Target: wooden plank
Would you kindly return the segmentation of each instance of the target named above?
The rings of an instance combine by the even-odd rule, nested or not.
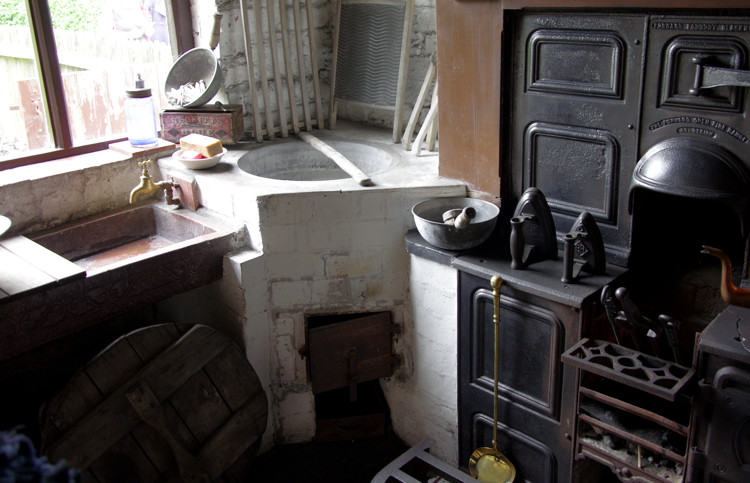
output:
[[[144,365],[165,350],[187,330],[185,325],[181,327],[174,324],[163,324],[133,331],[126,336],[128,342]],[[174,466],[169,451],[165,451],[163,440],[155,430],[151,431],[145,427],[138,426],[133,432],[134,437],[140,446],[149,454],[153,451],[158,452],[151,456],[153,463],[165,475],[165,468],[170,468]],[[195,449],[199,448],[199,443],[177,413],[169,401],[164,401],[163,408],[168,424],[174,430],[176,439],[188,448]],[[153,448],[148,451],[144,448]]]
[[[45,454],[50,457],[65,457],[74,466],[86,472],[95,481],[163,481],[173,479],[180,473],[185,480],[208,474],[214,481],[237,463],[245,467],[266,427],[268,412],[267,398],[257,375],[248,363],[242,350],[227,338],[205,326],[196,326],[180,338],[181,328],[170,323],[138,330],[116,340],[85,367],[73,380],[78,385],[87,378],[90,368],[97,378],[111,378],[114,382],[100,382],[101,386],[113,387],[110,396],[98,396],[101,401],[71,400],[69,396],[78,394],[78,387],[68,387],[54,398],[50,409],[66,415],[66,408],[59,405],[64,401],[76,406],[74,412],[89,411],[86,416],[70,418],[73,427],[51,444]],[[83,383],[84,391],[99,394],[93,382]],[[124,374],[117,373],[118,361],[123,364]],[[144,366],[134,373],[133,366]],[[174,389],[170,391],[165,385],[175,385]],[[44,439],[51,439],[45,430]],[[60,440],[68,442],[62,446]]]
[[[218,354],[232,344],[226,337],[204,326],[196,326],[173,344],[164,352],[155,358],[138,374],[123,384],[61,438],[50,445],[48,454],[54,461],[65,456],[74,467],[85,468],[103,454],[106,449],[120,439],[140,421],[124,395],[130,387],[142,381],[152,388],[158,399],[162,401]],[[95,434],[98,438],[91,438]]]
[[[248,400],[247,404],[235,413],[231,419],[215,432],[211,439],[205,444],[198,456],[199,460],[206,466],[207,472],[212,479],[216,478],[253,444],[260,438],[265,430],[267,415],[267,402],[265,392],[257,392],[254,398]]]
[[[272,60],[272,65],[275,85],[274,86],[276,94],[278,106],[280,129],[280,135],[283,137],[288,137],[288,129],[286,115],[286,109],[284,105],[284,100],[279,60],[279,52],[276,31],[276,23],[274,10],[275,0],[267,0],[267,18],[269,30],[270,48]],[[279,13],[283,16],[284,12]]]
[[[255,137],[258,142],[263,142],[263,130],[255,85],[255,79],[251,43],[251,38],[250,27],[248,17],[246,0],[240,0],[240,15],[243,28],[243,35],[245,46],[245,52],[248,75],[249,89],[253,113]]]
[[[59,282],[63,282],[79,278],[85,277],[85,270],[72,262],[36,243],[23,236],[16,236],[4,240],[0,240],[0,246],[21,258],[34,266]]]
[[[194,456],[179,442],[174,437],[167,424],[162,407],[156,396],[146,383],[141,382],[126,393],[126,397],[141,419],[153,427],[168,444],[177,462],[180,475],[199,481],[207,480]]]
[[[131,435],[127,434],[114,444],[106,448],[105,457],[93,462],[88,469],[97,478],[91,481],[110,482],[157,482],[163,479],[142,449],[138,445]],[[95,442],[97,437],[91,437]]]
[[[222,423],[230,418],[231,412],[217,391],[215,386],[203,371],[198,371],[170,396],[170,400],[177,413],[195,438],[199,441],[206,441],[215,429],[215,424]]]
[[[419,92],[412,112],[402,139],[402,144],[405,150],[409,150],[412,143],[412,137],[417,123],[431,86],[436,74],[436,65],[431,61]]]
[[[174,324],[165,324],[131,332],[127,337],[118,338],[80,371],[74,375],[64,389],[57,394],[45,405],[42,431],[44,438],[43,444],[56,439],[63,433],[69,429],[93,407],[100,403],[108,393],[114,390],[116,384],[128,379],[143,367],[144,363],[154,357],[179,338],[180,332]],[[133,360],[129,361],[124,356],[129,350]],[[121,357],[116,357],[111,354],[115,350]],[[119,376],[119,382],[114,375]]]
[[[341,0],[338,0],[335,7],[334,20],[333,42],[332,51],[332,62],[330,79],[329,84],[330,93],[329,108],[329,116],[328,121],[329,125],[329,129],[335,129],[337,112],[337,102],[335,96],[336,80],[335,82],[338,57],[338,49],[340,29],[340,20],[342,4]]]
[[[0,288],[10,296],[52,285],[56,283],[56,279],[49,275],[15,254],[0,246],[0,264],[3,268],[0,272]]]
[[[263,39],[262,9],[260,0],[253,0],[253,10],[255,22],[256,34],[256,44],[259,46],[258,51],[258,65],[266,119],[266,130],[270,140],[274,139],[274,126],[270,103],[268,80],[265,63],[265,49]]]
[[[408,65],[410,52],[414,11],[414,0],[406,0],[404,5],[405,13],[402,35],[400,62],[395,103],[393,135],[393,142],[397,143],[401,141],[401,136],[403,121],[403,109],[408,71]]]
[[[492,196],[500,196],[500,173],[507,169],[503,163],[509,162],[501,154],[502,136],[497,135],[501,130],[501,91],[502,79],[513,66],[509,63],[501,63],[504,31],[503,2],[483,2],[447,1],[440,4],[440,8],[436,9],[436,27],[438,59],[437,70],[442,104],[449,107],[440,109],[439,125],[451,127],[444,131],[440,141],[439,175],[464,180],[473,190],[487,193]]]
[[[366,316],[313,328],[308,331],[309,359],[312,389],[315,394],[330,390],[349,386],[351,384],[390,376],[393,372],[393,361],[391,341],[392,329],[389,313],[377,313]],[[351,362],[355,366],[352,371]]]
[[[132,347],[125,338],[120,338],[116,343],[111,345],[97,357],[88,363],[85,367],[85,372],[104,396],[110,394],[114,391],[125,381],[136,375],[139,371],[143,370],[144,364],[138,357]]]
[[[47,442],[57,439],[80,419],[85,416],[90,408],[100,403],[105,398],[93,383],[85,372],[79,371],[69,382],[65,389],[59,393],[42,408],[42,431],[43,439],[41,448],[42,452],[46,451]]]
[[[174,458],[168,446],[164,444],[164,440],[155,429],[143,421],[130,432],[130,436],[148,457],[151,463],[156,469],[160,475],[167,475],[176,474],[177,470]]]
[[[22,80],[17,82],[19,92],[21,101],[21,110],[24,115],[24,120],[26,129],[23,130],[27,137],[26,142],[28,150],[32,151],[37,149],[49,147],[51,143],[50,136],[46,122],[46,116],[35,114],[39,111],[38,106],[44,106],[46,101],[40,87],[40,84],[36,78],[32,80]]]
[[[304,60],[304,50],[302,44],[301,15],[298,0],[293,0],[293,17],[299,69],[299,77],[302,96],[302,102],[305,124],[307,131],[312,131],[312,126],[311,115],[308,103],[308,94],[306,70]]]
[[[148,327],[131,332],[127,336],[128,342],[142,362],[148,362],[166,349],[185,332],[180,330],[175,324],[162,324],[160,325]]]
[[[347,158],[328,144],[309,133],[299,133],[298,136],[307,143],[313,146],[317,150],[324,154],[336,163],[338,167],[344,171],[362,186],[373,186],[371,179]]]
[[[324,128],[324,117],[321,96],[321,91],[318,73],[317,52],[314,29],[314,25],[312,7],[312,0],[307,0],[305,1],[310,53],[312,76],[316,108],[317,124],[318,129]]]
[[[433,123],[438,114],[438,82],[436,80],[430,108],[420,129],[414,141],[412,148],[412,153],[419,156],[422,148],[422,142],[426,139],[427,135],[431,128]]]
[[[436,115],[433,119],[428,133],[426,139],[426,143],[428,151],[435,151],[438,135],[438,127],[439,115]]]
[[[164,412],[169,426],[172,430],[177,440],[192,452],[197,452],[201,446],[201,442],[192,433],[190,429],[175,408],[172,401],[176,397],[172,395],[169,400],[165,400],[163,403]]]
[[[294,76],[291,61],[291,57],[289,47],[287,20],[287,10],[285,0],[279,0],[280,18],[281,36],[287,85],[289,96],[289,103],[290,107],[292,128],[294,133],[298,134],[300,131],[296,101],[296,97],[294,83]]]
[[[222,397],[232,411],[236,411],[249,399],[263,390],[261,383],[256,373],[248,363],[242,351],[238,347],[237,350],[223,352],[204,367],[204,371],[213,382]]]

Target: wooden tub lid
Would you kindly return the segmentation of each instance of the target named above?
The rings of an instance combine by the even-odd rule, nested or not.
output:
[[[223,334],[203,325],[182,326],[163,324],[137,330],[119,338],[83,367],[44,407],[42,413],[42,453],[53,461],[65,458],[70,466],[82,471],[84,481],[158,481],[180,477],[184,480],[215,480],[227,471],[234,472],[254,456],[267,422],[267,398],[258,378],[241,349]]]

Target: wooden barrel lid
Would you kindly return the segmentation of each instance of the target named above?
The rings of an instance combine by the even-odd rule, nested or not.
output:
[[[234,464],[254,456],[267,422],[267,398],[258,378],[241,349],[221,333],[202,325],[182,326],[164,324],[140,329],[119,338],[83,367],[45,406],[42,413],[42,453],[54,461],[65,458],[69,465],[82,471],[84,481],[161,481],[177,477],[184,480],[201,481],[216,480]]]

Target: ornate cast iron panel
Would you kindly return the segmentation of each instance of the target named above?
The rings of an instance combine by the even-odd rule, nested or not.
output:
[[[622,270],[611,266],[607,275],[590,275],[579,284],[565,285],[560,282],[560,261],[546,260],[534,264],[532,269],[520,271],[511,269],[509,260],[501,260],[475,255],[464,255],[453,261],[459,271],[459,464],[466,466],[474,449],[491,444],[492,432],[493,365],[494,347],[493,301],[489,281],[491,275],[498,274],[504,279],[500,297],[498,416],[499,450],[510,458],[518,471],[517,481],[570,481],[573,463],[577,374],[574,367],[561,364],[561,354],[579,340],[582,320],[594,316],[600,288],[622,274]]]
[[[517,199],[530,186],[538,187],[545,195],[552,211],[559,240],[569,232],[575,219],[586,210],[597,220],[611,262],[624,265],[629,253],[630,218],[627,211],[627,198],[629,178],[636,161],[636,146],[647,17],[643,15],[551,14],[547,15],[521,15],[514,21],[512,56],[524,61],[513,69],[512,82],[506,97],[512,125],[504,127],[508,138],[513,198]]]
[[[509,296],[501,296],[500,360],[499,392],[512,402],[557,419],[559,414],[560,368],[557,355],[561,352],[564,328],[553,312],[520,301]],[[492,320],[493,310],[492,291],[481,288],[473,293],[472,312],[482,323],[471,328],[471,379],[473,384],[492,392],[493,378],[493,327]]]
[[[552,210],[576,218],[584,211],[591,213],[597,220],[615,224],[617,220],[617,208],[618,156],[619,150],[617,141],[609,132],[599,129],[578,127],[542,122],[534,122],[526,129],[524,160],[525,169],[524,182],[532,186],[544,186],[543,191]],[[561,179],[568,179],[576,182],[564,183],[557,183]]]
[[[625,49],[622,40],[614,32],[604,31],[581,31],[573,32],[562,29],[540,29],[532,33],[529,37],[526,72],[529,91],[557,93],[574,95],[611,97],[618,99],[622,98],[623,57]]]

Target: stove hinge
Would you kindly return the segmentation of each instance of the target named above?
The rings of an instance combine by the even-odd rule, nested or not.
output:
[[[706,465],[708,460],[705,453],[696,448],[690,448],[688,455],[688,462],[686,466],[685,477],[685,481],[692,482],[704,481],[704,476]]]

